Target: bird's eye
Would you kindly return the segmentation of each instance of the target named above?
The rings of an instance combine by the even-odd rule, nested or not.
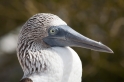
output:
[[[51,35],[55,35],[57,33],[58,29],[56,28],[51,28],[53,29],[49,29],[51,30],[49,31]]]

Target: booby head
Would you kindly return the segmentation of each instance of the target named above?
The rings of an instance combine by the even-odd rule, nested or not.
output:
[[[41,14],[37,14],[30,18],[23,27],[21,33],[22,35],[20,36],[24,37],[24,36],[28,39],[35,39],[33,40],[40,42],[41,40],[42,46],[51,47],[59,46],[60,47],[70,46],[73,47],[80,47],[89,49],[97,51],[104,52],[113,53],[113,51],[111,49],[100,42],[95,41],[84,36],[74,30],[70,27],[61,19],[57,16],[52,14],[40,13]]]
[[[30,80],[29,82],[39,82],[41,81],[36,80],[36,79],[32,81],[31,79],[31,77],[37,77],[35,76],[29,76],[37,73],[38,73],[38,75],[44,76],[40,73],[44,73],[43,71],[47,69],[46,67],[53,67],[51,66],[56,62],[50,64],[46,63],[49,61],[50,62],[48,63],[55,61],[53,60],[48,60],[51,58],[47,57],[44,57],[49,55],[45,55],[47,51],[47,50],[51,50],[48,48],[57,47],[65,48],[66,49],[62,49],[65,50],[69,53],[67,55],[75,53],[75,52],[72,53],[68,50],[71,50],[64,47],[68,47],[66,46],[75,47],[80,47],[89,49],[97,51],[104,52],[113,53],[113,51],[108,47],[101,43],[90,39],[77,32],[70,27],[61,19],[57,16],[52,14],[46,13],[40,13],[31,17],[23,26],[19,35],[18,45],[17,50],[17,55],[22,68],[24,72],[24,74],[23,78],[21,82],[28,82]],[[59,56],[61,56],[61,55],[52,58],[58,60],[56,61],[58,64],[59,60]],[[78,59],[73,59],[73,61],[75,61],[79,60],[80,65],[80,59],[76,56],[74,56]],[[55,50],[55,53],[50,56],[51,57],[55,56],[54,54],[58,53],[57,52],[57,50]],[[64,61],[64,57],[62,57],[62,61]],[[58,69],[54,65],[53,68]],[[50,53],[53,53],[48,51],[50,55]],[[81,64],[79,67],[82,67]],[[81,74],[78,75],[80,75],[79,79],[81,76]],[[68,60],[68,58],[65,59]],[[77,65],[77,63],[74,64]],[[60,64],[59,62],[59,64],[58,67]],[[30,77],[30,79],[28,78],[29,77]],[[48,81],[43,81],[46,82]],[[60,58],[61,61],[61,57]],[[51,70],[52,68],[51,69],[48,70]],[[75,71],[77,71],[76,69]],[[64,71],[63,73],[65,73]],[[45,73],[44,75],[46,75]],[[53,82],[52,80],[51,82]],[[57,80],[56,82],[58,82]],[[66,80],[65,82],[67,82]],[[71,82],[70,80],[69,82]]]

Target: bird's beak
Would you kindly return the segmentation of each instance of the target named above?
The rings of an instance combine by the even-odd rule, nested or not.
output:
[[[44,42],[51,46],[65,46],[80,47],[85,48],[97,51],[104,52],[113,53],[113,51],[108,47],[100,42],[95,41],[84,36],[74,30],[68,26],[64,25],[60,26],[58,26],[52,27],[50,28],[57,28],[58,30],[58,32],[54,35],[50,35],[49,33],[49,36],[44,38],[44,40],[43,38]]]

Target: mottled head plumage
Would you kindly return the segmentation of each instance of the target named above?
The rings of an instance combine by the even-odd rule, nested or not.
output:
[[[36,41],[41,42],[44,47],[49,46],[45,44],[42,40],[44,37],[48,36],[48,29],[52,26],[67,25],[64,21],[57,16],[53,14],[47,13],[39,13],[35,15],[28,19],[28,20],[23,26],[21,30],[19,38],[20,36],[20,39],[25,38],[27,38],[25,40],[31,39],[32,40]]]
[[[33,28],[38,27],[45,26],[43,27],[55,26],[62,25],[66,25],[66,23],[56,15],[48,13],[39,13],[35,15],[30,18],[27,22],[27,23],[30,27],[30,23],[32,25],[33,24],[32,28],[33,26]]]
[[[24,24],[21,32],[21,36],[24,37],[31,39],[32,39],[36,40],[41,39],[47,36],[48,35],[47,30],[52,26],[67,25],[64,21],[57,16],[53,14],[47,13],[39,13],[33,16]]]

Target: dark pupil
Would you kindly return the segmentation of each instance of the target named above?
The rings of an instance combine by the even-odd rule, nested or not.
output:
[[[52,30],[52,32],[55,32],[55,30]]]

